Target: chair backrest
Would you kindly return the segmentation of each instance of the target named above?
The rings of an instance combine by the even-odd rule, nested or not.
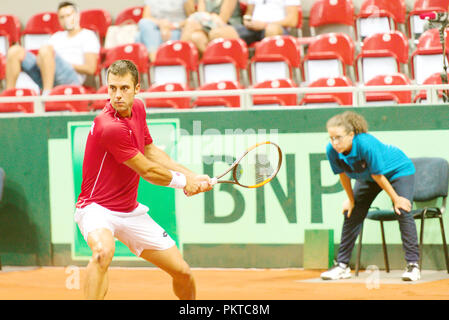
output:
[[[140,74],[148,74],[149,70],[149,63],[148,52],[146,48],[143,44],[139,43],[133,43],[129,44],[122,45],[106,50],[104,63],[102,65],[102,69],[108,68],[111,64],[120,59],[125,59],[133,61],[136,65]]]
[[[309,93],[305,94],[300,104],[323,103],[329,103],[333,102],[342,105],[352,105],[352,93],[350,92],[331,93],[325,92],[327,93]],[[344,87],[353,85],[350,79],[344,75],[340,77],[330,78],[321,78],[316,80],[308,85],[308,87]]]
[[[62,111],[81,112],[85,112],[89,111],[88,106],[89,102],[86,100],[80,100],[78,101],[53,101],[45,103],[45,109],[47,112],[52,111]],[[86,94],[86,91],[84,87],[75,85],[60,85],[55,87],[50,91],[50,95],[79,95]]]
[[[3,31],[8,35],[9,41],[9,45],[20,42],[21,30],[21,24],[19,19],[17,16],[8,14],[1,14],[0,17],[0,32]]]
[[[131,22],[138,23],[141,18],[142,18],[144,7],[142,6],[132,6],[134,7],[130,7],[126,8],[120,12],[119,13],[116,17],[114,24],[119,25],[126,22]]]
[[[365,38],[363,42],[362,53],[366,51],[374,51],[378,52],[383,51],[391,52],[395,54],[399,61],[399,62],[404,64],[408,63],[409,57],[409,49],[408,40],[404,34],[400,31],[393,31],[388,33],[377,33],[366,38]]]
[[[310,11],[309,17],[309,26],[313,27],[317,27],[322,25],[331,24],[343,24],[351,26],[355,25],[354,24],[354,8],[352,0],[316,0],[313,4]]]
[[[166,97],[162,98],[149,98],[145,99],[146,107],[149,108],[159,107],[166,108],[173,108],[182,109],[191,108],[190,103],[190,97]],[[146,92],[166,92],[185,91],[184,87],[179,83],[165,83],[167,84],[155,85],[151,86]]]
[[[236,107],[240,107],[240,98],[237,94],[237,96],[228,96],[198,97],[196,101],[192,102],[194,107],[209,106],[224,106],[233,108]],[[242,88],[238,82],[234,81],[222,81],[218,82],[210,83],[200,86],[197,90],[229,90],[240,89]]]
[[[34,109],[33,102],[16,102],[12,103],[2,102],[0,105],[0,112],[16,112],[33,113]],[[27,88],[11,88],[3,91],[0,96],[7,97],[5,96],[11,97],[34,96],[36,95],[35,91],[31,89]]]
[[[411,103],[411,98],[412,96],[411,91],[380,91],[370,91],[366,93],[367,101],[378,101],[393,100],[399,103]],[[384,75],[379,75],[374,77],[365,84],[367,86],[371,86],[402,85],[408,85],[411,83],[407,76],[401,73],[394,73],[396,74]]]
[[[50,37],[50,35],[58,31],[62,31],[63,29],[60,25],[58,17],[56,12],[43,12],[34,15],[28,20],[22,33],[23,37],[22,43],[25,49],[32,51],[37,52],[41,46],[47,42]]]
[[[442,158],[427,158],[424,157],[420,158],[413,158],[411,159],[415,166],[416,171],[415,176],[415,180],[414,201],[428,201],[440,197],[447,197],[449,184],[449,164],[447,160]]]
[[[395,22],[401,24],[405,23],[406,17],[406,5],[404,0],[366,0],[362,2],[359,15],[366,17],[368,16],[377,17],[386,15],[394,19]]]
[[[278,104],[284,106],[296,106],[298,103],[297,98],[297,94],[274,94],[270,95],[253,95],[253,105],[274,104]],[[255,84],[252,88],[292,88],[296,87],[292,80],[288,79],[278,79],[274,80],[270,80]]]
[[[0,202],[1,202],[3,194],[4,184],[5,176],[5,172],[3,168],[0,168]]]
[[[346,65],[352,66],[354,61],[355,46],[353,41],[347,34],[343,33],[329,33],[317,36],[310,44],[307,55],[310,56],[330,53],[341,58]]]
[[[106,36],[107,30],[112,23],[112,19],[110,14],[107,10],[103,9],[87,9],[80,12],[80,23],[81,27],[93,30],[99,35],[101,43],[103,43]]]

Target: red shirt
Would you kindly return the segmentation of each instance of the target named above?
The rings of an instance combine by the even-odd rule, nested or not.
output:
[[[145,146],[153,142],[147,126],[145,108],[141,100],[135,99],[132,109],[132,114],[130,118],[121,117],[108,101],[102,112],[95,118],[87,139],[84,157],[81,192],[76,205],[77,208],[82,208],[94,202],[110,210],[122,212],[132,212],[137,206],[137,192],[140,176],[122,162],[132,158],[140,152],[144,154]]]

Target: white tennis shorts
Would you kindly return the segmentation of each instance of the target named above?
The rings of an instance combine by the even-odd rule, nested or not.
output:
[[[161,226],[160,226],[146,213],[150,210],[148,207],[139,203],[138,207],[130,213],[124,213],[110,210],[95,203],[92,203],[83,208],[77,208],[75,212],[75,221],[78,225],[83,236],[87,243],[89,233],[95,230],[103,228],[110,230],[114,237],[126,245],[136,256],[140,256],[143,250],[147,249],[156,250],[164,250],[176,245],[174,241]]]

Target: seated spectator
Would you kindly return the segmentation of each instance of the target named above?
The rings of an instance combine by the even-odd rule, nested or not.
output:
[[[201,55],[205,50],[209,42],[217,38],[235,39],[240,37],[236,31],[235,26],[241,25],[241,15],[238,0],[198,0],[197,12],[196,12],[189,16],[183,29],[181,37],[181,40],[193,42]]]
[[[289,34],[291,29],[292,28],[296,27],[298,20],[298,8],[301,4],[300,0],[248,0],[247,8],[243,18],[243,25],[237,26],[237,31],[239,35],[248,45],[261,40],[265,37],[287,34]]]
[[[136,41],[142,43],[147,47],[151,61],[154,61],[155,55],[158,47],[164,42],[171,40],[179,40],[181,37],[181,30],[185,23],[187,17],[195,11],[195,0],[173,0],[169,1],[151,0],[145,0],[145,4],[142,19],[138,22],[139,30]]]
[[[7,56],[6,69],[6,89],[15,87],[17,79],[21,71],[27,73],[42,90],[43,95],[48,94],[54,86],[65,84],[82,85],[86,79],[87,75],[94,75],[97,69],[100,46],[99,40],[94,32],[80,27],[80,16],[78,10],[74,4],[70,2],[63,2],[59,4],[57,11],[60,23],[64,31],[57,32],[52,35],[48,43],[40,48],[36,56],[19,45],[14,45],[9,48]]]

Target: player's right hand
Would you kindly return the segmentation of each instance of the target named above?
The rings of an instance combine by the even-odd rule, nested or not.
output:
[[[206,175],[195,175],[197,176],[190,177],[186,177],[186,185],[184,188],[184,192],[187,196],[191,196],[195,195],[199,193],[208,191],[212,189],[212,186],[210,182],[210,177]]]

